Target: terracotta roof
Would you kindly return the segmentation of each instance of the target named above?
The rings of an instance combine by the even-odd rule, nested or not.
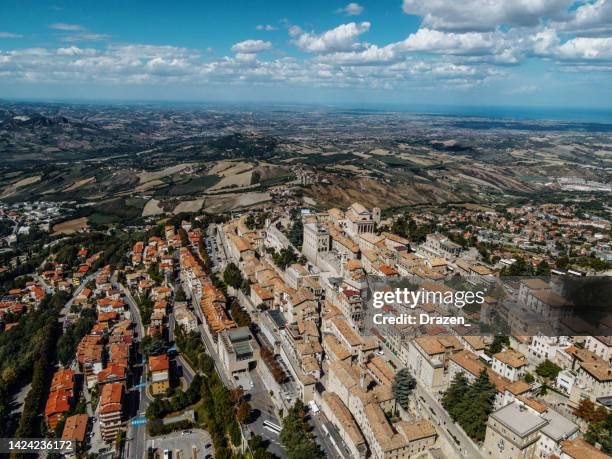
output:
[[[517,397],[517,398],[526,405],[530,407],[539,413],[544,413],[548,408],[546,405],[534,399],[530,398],[521,395]]]
[[[494,358],[502,362],[515,368],[519,368],[528,364],[525,357],[522,353],[512,350],[506,350],[493,355],[493,359]]]
[[[420,336],[422,337],[415,338],[414,341],[423,351],[429,355],[444,354],[445,350],[444,346],[436,338],[427,336]]]
[[[55,391],[50,392],[49,397],[46,403],[45,410],[45,416],[49,417],[49,416],[60,413],[65,413],[69,411],[70,407],[69,401],[72,395],[71,391],[60,389]]]
[[[414,441],[438,435],[437,434],[436,430],[432,423],[428,420],[419,420],[412,423],[400,423],[399,425],[405,436],[409,441]]]
[[[574,459],[610,459],[610,456],[609,456],[585,441],[581,439],[577,439],[575,440],[568,440],[561,442],[561,446],[562,452]]]
[[[99,383],[103,383],[107,380],[121,380],[125,379],[126,373],[126,367],[123,365],[111,364],[98,373],[97,377]]]
[[[169,368],[169,360],[167,354],[163,354],[158,356],[149,356],[149,368],[151,372],[163,371],[167,371]]]
[[[587,372],[596,379],[603,382],[612,381],[612,366],[602,360],[598,362],[581,362],[580,366],[583,370]]]
[[[87,414],[78,414],[69,417],[66,419],[64,429],[62,435],[62,440],[71,440],[79,442],[83,442],[84,441],[87,428],[88,419],[89,419]]]
[[[53,391],[61,389],[67,390],[72,392],[74,388],[74,370],[68,369],[61,369],[55,372],[52,379],[51,383],[50,390]]]
[[[108,413],[117,411],[121,411],[122,407],[121,405],[123,392],[123,385],[119,382],[103,385],[102,392],[100,398],[100,413]]]

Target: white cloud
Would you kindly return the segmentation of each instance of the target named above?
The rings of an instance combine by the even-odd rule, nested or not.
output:
[[[568,15],[567,9],[575,0],[465,0],[461,1],[453,0],[403,0],[403,11],[407,14],[417,15],[423,17],[423,25],[434,29],[458,31],[477,31],[494,30],[501,25],[507,25],[529,27],[537,26],[544,18],[560,20]]]
[[[396,45],[400,49],[406,51],[415,51],[430,52],[446,54],[459,54],[464,55],[479,54],[483,54],[491,52],[499,41],[500,37],[495,37],[489,33],[479,33],[475,32],[463,33],[452,33],[433,30],[425,28],[421,28],[416,33],[412,34],[406,39]]]
[[[534,54],[542,56],[548,56],[554,53],[559,46],[560,41],[555,30],[547,28],[536,33],[530,37],[531,46]]]
[[[303,31],[300,26],[295,25],[293,25],[288,28],[288,32],[290,36],[294,37],[302,33]]]
[[[258,40],[252,40],[250,39],[234,44],[231,49],[233,52],[238,53],[246,54],[263,52],[272,48],[272,43],[268,41]]]
[[[20,38],[24,36],[22,35],[9,32],[0,32],[0,39],[3,38]]]
[[[302,51],[317,53],[323,53],[349,51],[362,47],[360,44],[355,42],[356,38],[370,29],[370,22],[364,22],[358,23],[352,22],[347,24],[343,24],[335,28],[318,35],[305,32],[298,35],[292,42]]]
[[[277,28],[269,24],[261,24],[256,26],[256,30],[263,31],[272,31],[277,30]]]
[[[85,49],[74,46],[63,48],[58,48],[56,53],[61,56],[91,56],[96,54],[98,52],[94,49]]]
[[[600,35],[604,34],[608,35],[612,33],[612,1],[608,0],[596,0],[591,2],[587,2],[577,7],[571,15],[571,19],[567,22],[557,24],[561,29],[578,34],[593,35]]]
[[[578,37],[567,41],[559,47],[555,54],[559,59],[582,60],[612,60],[612,37],[601,38],[583,37]]]
[[[357,3],[352,2],[348,4],[343,8],[336,9],[336,13],[341,13],[345,14],[349,16],[357,16],[361,15],[364,10],[363,6],[362,6]]]
[[[326,62],[339,65],[382,65],[386,63],[394,62],[398,60],[399,56],[394,46],[391,45],[380,48],[374,44],[362,50],[356,51],[328,53],[317,57],[316,60],[320,62]]]
[[[54,23],[50,25],[49,24],[49,28],[56,30],[65,31],[81,31],[86,29],[83,26],[75,24],[63,23]]]

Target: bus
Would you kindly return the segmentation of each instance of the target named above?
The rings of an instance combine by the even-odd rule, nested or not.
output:
[[[280,434],[282,428],[276,424],[267,420],[264,420],[263,422],[264,428],[266,428],[278,434]]]

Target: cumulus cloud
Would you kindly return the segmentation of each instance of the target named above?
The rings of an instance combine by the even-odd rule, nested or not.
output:
[[[466,0],[462,1],[450,0],[403,0],[403,11],[407,14],[417,15],[423,17],[423,25],[429,27],[440,30],[463,31],[478,31],[493,30],[502,25],[529,27],[537,26],[543,18],[560,20],[568,14],[567,10],[574,0]]]
[[[578,37],[567,41],[558,48],[555,54],[559,59],[572,59],[592,61],[593,60],[612,60],[612,37],[600,38],[582,37]]]
[[[340,8],[336,10],[336,13],[341,13],[345,14],[349,16],[357,16],[362,14],[364,10],[363,6],[362,6],[357,3],[352,2],[347,4],[344,8]]]
[[[272,43],[268,41],[258,40],[254,40],[250,39],[234,44],[231,49],[235,53],[249,54],[262,52],[268,50],[272,49]]]
[[[404,12],[422,15],[421,28],[387,43],[368,43],[364,38],[372,25],[368,22],[350,22],[322,32],[306,30],[285,20],[279,23],[287,30],[292,45],[305,53],[298,58],[259,53],[273,49],[272,42],[251,39],[235,43],[231,48],[233,55],[214,57],[210,48],[199,50],[173,46],[110,43],[105,47],[88,43],[110,38],[75,24],[57,23],[51,25],[62,45],[54,48],[23,48],[10,51],[0,49],[0,78],[6,80],[36,82],[75,82],[129,84],[223,84],[286,85],[334,88],[354,87],[384,89],[407,87],[468,89],[507,77],[527,58],[546,59],[546,65],[565,72],[612,71],[611,0],[590,0],[568,9],[569,0],[518,0],[511,2],[496,0],[468,0],[461,2],[446,0],[403,0]],[[513,94],[526,94],[536,90],[535,86],[508,84]],[[354,15],[363,11],[361,5],[349,3],[338,13]],[[259,24],[255,30],[270,31],[277,29],[269,24]],[[0,32],[0,38],[13,38],[9,32]]]
[[[237,84],[276,85],[340,88],[346,87],[375,88],[381,89],[423,84],[425,79],[443,79],[448,87],[464,87],[480,84],[493,75],[492,71],[481,66],[460,64],[451,62],[403,61],[389,61],[385,55],[390,49],[369,49],[372,65],[352,65],[346,55],[344,63],[314,59],[301,60],[285,57],[268,60],[259,60],[256,53],[238,53],[212,60],[206,59],[196,50],[171,46],[134,45],[110,45],[103,49],[95,49],[72,46],[54,49],[30,48],[8,52],[0,51],[0,78],[31,83],[67,82],[73,84],[78,82],[130,85],[165,85],[174,83],[187,85],[210,84]],[[384,66],[377,64],[385,60]]]
[[[559,28],[563,30],[582,35],[608,35],[612,34],[612,1],[608,0],[596,0],[592,2],[587,2],[577,7],[571,14],[570,20],[558,24]]]
[[[443,32],[426,28],[421,28],[416,33],[412,34],[405,40],[397,44],[397,47],[406,51],[416,51],[431,52],[447,54],[484,54],[492,51],[495,46],[496,40],[491,33],[487,34],[474,32],[466,33],[455,33]]]
[[[364,22],[358,23],[352,22],[347,24],[343,24],[335,28],[322,33],[323,34],[316,34],[304,32],[301,33],[297,32],[296,37],[292,42],[301,50],[306,52],[321,53],[348,51],[361,47],[361,45],[355,41],[360,35],[368,31],[370,27],[370,22]]]

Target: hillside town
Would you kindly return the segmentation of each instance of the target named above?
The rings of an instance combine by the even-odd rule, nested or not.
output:
[[[77,446],[67,457],[296,457],[305,450],[321,457],[393,459],[399,457],[604,458],[610,453],[610,408],[612,404],[612,315],[603,316],[596,325],[563,314],[569,306],[557,292],[554,278],[590,276],[599,265],[575,264],[572,260],[609,253],[609,221],[576,213],[565,205],[522,206],[503,211],[454,208],[442,215],[434,213],[382,215],[381,210],[356,203],[347,208],[316,211],[307,208],[276,206],[215,219],[205,214],[187,214],[123,230],[108,240],[95,238],[86,230],[54,243],[34,271],[18,276],[0,300],[1,338],[26,327],[28,316],[52,312],[57,361],[50,354],[38,397],[44,418],[40,435],[73,440]],[[425,327],[414,337],[400,325],[375,330],[368,321],[367,291],[372,277],[385,282],[409,277],[421,289],[448,291],[447,278],[479,279],[478,286],[527,274],[548,276],[516,280],[507,300],[487,295],[482,308],[461,310],[468,321],[492,324],[497,316],[509,324],[509,333],[470,335],[466,327]],[[36,416],[31,383],[5,404],[10,411],[17,404],[18,433],[25,432],[24,420]],[[532,308],[549,321],[564,323],[566,335],[536,333],[531,316],[506,306],[511,300]],[[442,304],[420,304],[417,311],[450,315]],[[19,223],[19,211],[3,212]],[[8,273],[18,265],[3,267]]]

